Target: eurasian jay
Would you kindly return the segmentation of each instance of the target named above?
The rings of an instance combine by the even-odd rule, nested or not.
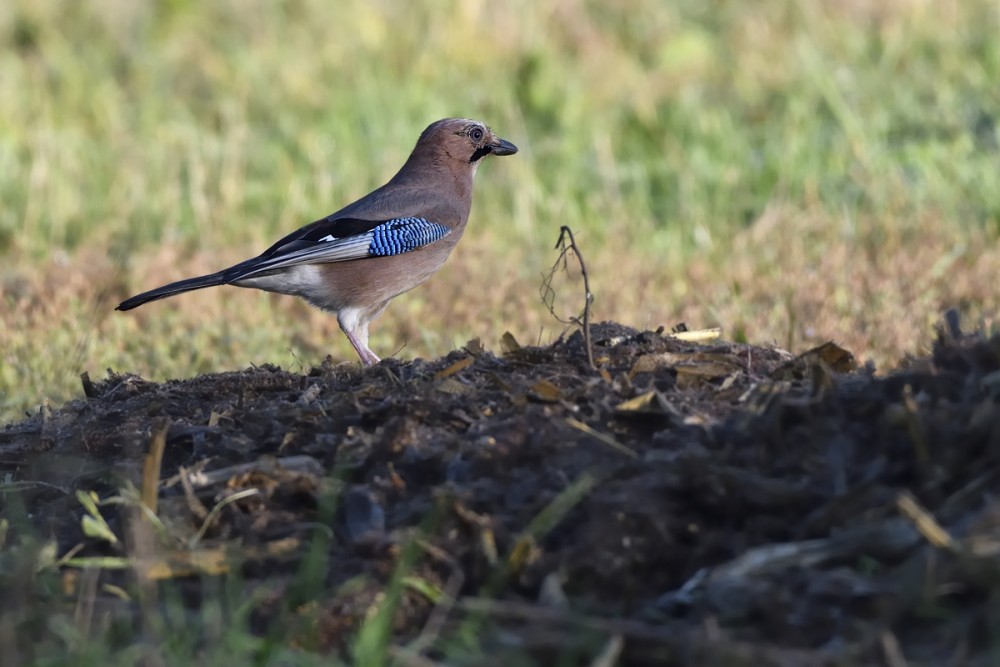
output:
[[[258,256],[212,274],[172,283],[124,300],[116,309],[126,311],[148,302],[192,290],[221,285],[233,285],[298,296],[319,308],[336,312],[339,325],[366,366],[381,361],[368,347],[369,325],[384,310],[391,299],[423,283],[440,268],[464,232],[471,208],[474,175],[484,156],[505,156],[517,153],[517,146],[496,136],[485,124],[474,120],[450,118],[437,121],[424,130],[405,164],[386,184],[336,212],[287,235]]]

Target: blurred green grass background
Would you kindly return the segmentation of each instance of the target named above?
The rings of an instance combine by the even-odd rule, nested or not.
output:
[[[928,344],[942,307],[958,306],[971,322],[991,326],[996,315],[1000,181],[997,121],[1000,104],[1000,8],[991,0],[700,1],[696,0],[360,2],[309,0],[129,1],[8,0],[0,6],[0,413],[3,422],[45,401],[78,397],[80,371],[99,377],[108,366],[156,380],[267,363],[306,369],[326,356],[354,360],[333,318],[286,297],[226,288],[187,295],[124,314],[112,311],[120,299],[171,280],[215,270],[263,250],[272,240],[361,196],[395,172],[428,122],[452,115],[480,118],[523,149],[517,156],[481,168],[469,232],[445,269],[425,286],[397,300],[373,327],[372,349],[405,357],[442,354],[476,336],[492,349],[505,329],[525,343],[547,342],[563,331],[537,297],[540,275],[551,263],[560,224],[572,226],[592,271],[596,315],[640,327],[721,325],[728,337],[801,349],[831,337],[883,368]],[[558,309],[568,314],[579,300],[577,284],[560,282]]]

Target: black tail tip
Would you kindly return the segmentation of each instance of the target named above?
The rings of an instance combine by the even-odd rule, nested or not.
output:
[[[127,299],[114,308],[117,311],[127,311],[135,308],[143,303],[143,301],[137,301],[134,299]]]

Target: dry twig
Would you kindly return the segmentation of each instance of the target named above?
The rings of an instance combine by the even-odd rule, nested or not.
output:
[[[539,291],[543,303],[555,319],[565,324],[574,324],[581,327],[589,366],[596,369],[593,356],[590,327],[590,307],[593,300],[593,295],[590,289],[589,279],[584,260],[577,245],[572,230],[565,225],[560,228],[560,235],[555,246],[560,253],[549,272],[544,278]],[[558,270],[568,271],[568,256],[571,251],[579,264],[584,285],[585,297],[583,309],[579,315],[565,319],[556,314],[554,309],[555,291],[551,284]]]

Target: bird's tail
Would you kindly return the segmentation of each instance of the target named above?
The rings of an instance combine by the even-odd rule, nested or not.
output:
[[[231,281],[227,278],[228,270],[204,276],[187,279],[168,284],[160,287],[137,295],[125,300],[117,306],[116,310],[124,311],[132,309],[151,301],[165,298],[185,292],[195,290],[226,284]]]

